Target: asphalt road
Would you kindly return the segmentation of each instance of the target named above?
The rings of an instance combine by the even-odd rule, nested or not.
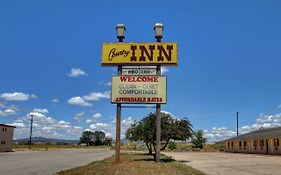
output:
[[[281,155],[269,155],[247,154],[231,153],[209,152],[195,152],[179,153],[175,153],[167,152],[166,155],[170,155],[175,159],[180,161],[201,171],[209,175],[281,175]]]
[[[51,175],[59,171],[79,166],[85,165],[89,163],[97,160],[101,160],[107,157],[110,157],[114,152],[108,149],[74,149],[70,150],[45,151],[28,151],[18,152],[0,153],[0,174],[3,175]]]

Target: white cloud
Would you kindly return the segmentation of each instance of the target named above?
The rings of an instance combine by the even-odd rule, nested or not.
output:
[[[56,103],[60,102],[59,101],[59,100],[55,98],[51,100],[51,102]]]
[[[105,134],[106,138],[113,138],[113,135],[111,133],[107,133]]]
[[[94,121],[90,118],[85,120],[87,124],[88,123],[92,123]]]
[[[16,120],[12,123],[8,124],[9,125],[15,126],[17,128],[25,128],[26,127],[23,120]]]
[[[74,120],[80,121],[82,117],[84,114],[84,112],[79,112],[81,113],[77,113],[74,117],[73,116]]]
[[[24,101],[28,100],[32,98],[37,98],[36,95],[33,94],[31,95],[20,92],[14,92],[12,93],[2,93],[0,96],[2,98],[7,101]]]
[[[82,98],[79,96],[75,97],[72,97],[72,98],[68,100],[68,104],[72,105],[76,105],[86,107],[92,106],[92,104],[86,101]]]
[[[281,126],[281,113],[280,113],[272,115],[262,114],[261,114],[252,125],[247,125],[243,126],[238,129],[239,133],[239,134],[243,134],[248,133],[252,131],[257,130],[263,128],[268,128]],[[221,127],[219,128],[213,127],[210,131],[206,130],[205,135],[208,140],[208,142],[215,142],[220,141],[236,136],[236,129],[230,129],[225,127]]]
[[[281,104],[277,107],[280,108],[281,108]]]
[[[68,100],[68,104],[74,105],[85,106],[92,106],[92,104],[87,101],[97,101],[103,98],[108,98],[106,99],[110,98],[110,91],[107,91],[103,93],[99,92],[93,92],[89,94],[82,97],[78,96],[76,97],[72,97],[72,98]]]
[[[87,73],[79,68],[72,68],[69,74],[67,74],[69,77],[74,78],[81,76],[87,76]]]
[[[164,74],[170,71],[169,70],[167,67],[163,67],[162,65],[161,69],[161,73]]]
[[[11,105],[6,105],[4,101],[3,103],[0,103],[0,117],[2,116],[6,116],[15,115],[19,109],[17,106]]]
[[[84,99],[88,101],[97,101],[103,98],[109,99],[110,97],[110,91],[107,91],[103,93],[99,92],[93,92],[88,95],[83,96]]]
[[[106,129],[109,125],[106,123],[94,123],[96,124],[91,124],[90,127],[90,129],[95,130],[101,130]]]
[[[88,123],[93,123],[98,121],[98,119],[102,117],[102,114],[100,113],[95,113],[92,117],[88,118],[85,120],[87,124]]]
[[[70,123],[62,120],[61,120],[57,123],[60,125],[70,125]]]
[[[172,112],[166,111],[161,111],[161,112],[171,116],[171,117],[175,119],[180,119],[171,113]]]
[[[0,116],[8,116],[16,114],[16,111],[15,111],[11,109],[7,109],[3,111],[1,109],[0,112]]]
[[[121,125],[122,123],[123,128],[126,128],[126,131],[131,125],[132,124],[133,124],[135,120],[136,119],[131,118],[133,117],[129,117],[126,119],[122,120]]]
[[[93,115],[93,118],[101,118],[102,116],[102,114],[101,113],[97,113]]]
[[[111,86],[113,84],[111,82],[107,82],[106,85],[107,86]]]
[[[47,109],[42,109],[37,108],[33,109],[33,112],[36,112],[45,114],[49,113]]]
[[[94,131],[103,131],[106,135],[107,137],[111,137],[116,135],[116,122],[112,121],[107,123],[98,122],[91,124],[87,130]],[[135,120],[131,117],[129,117],[127,118],[122,120],[121,123],[121,138],[124,138],[127,130]]]
[[[70,122],[62,120],[57,120],[51,116],[47,116],[47,109],[42,110],[34,109],[29,113],[28,113],[26,117],[22,117],[21,119],[18,119],[11,123],[9,124],[15,126],[16,126],[15,133],[15,138],[24,138],[28,137],[29,133],[30,121],[28,116],[33,115],[33,136],[40,136],[50,138],[64,138],[75,137],[75,139],[78,139],[81,135],[83,128],[79,126],[75,126],[70,123]]]
[[[212,131],[205,130],[205,137],[207,138],[207,142],[212,143],[223,140],[227,138],[234,137],[236,134],[236,132],[225,127],[222,127],[218,128],[214,127],[210,130]]]

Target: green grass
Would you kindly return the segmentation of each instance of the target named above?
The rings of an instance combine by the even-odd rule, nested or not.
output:
[[[205,174],[184,164],[176,161],[169,157],[162,155],[160,163],[154,163],[153,156],[144,154],[135,154],[127,153],[121,155],[121,163],[115,163],[114,156],[103,160],[91,163],[85,166],[75,168],[63,171],[57,173],[57,175],[203,175]]]

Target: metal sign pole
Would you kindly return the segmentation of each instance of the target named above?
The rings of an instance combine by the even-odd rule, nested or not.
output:
[[[29,145],[29,150],[31,150],[32,139],[32,135],[33,121],[33,115],[30,115],[31,124],[30,125],[30,132]]]
[[[156,153],[155,160],[156,162],[160,162],[161,156],[160,150],[161,144],[161,104],[156,104]],[[156,42],[161,42],[163,26],[162,24],[156,24],[154,28],[154,29],[156,33],[155,39],[156,37]],[[161,76],[161,67],[159,64],[157,67],[157,72],[156,74],[157,76]],[[161,30],[161,33],[158,33],[159,29]]]
[[[160,154],[161,138],[161,104],[156,104],[156,155],[155,160],[156,162],[160,162]],[[161,74],[161,66],[157,66],[157,76],[160,76]]]
[[[117,105],[116,125],[116,139],[115,154],[115,160],[116,162],[120,162],[120,144],[121,140],[120,142],[121,125],[121,105],[119,102]],[[122,66],[118,66],[118,75],[121,75],[122,70]]]
[[[117,106],[116,113],[117,111],[116,120],[116,137],[115,154],[115,160],[117,163],[120,162],[120,148],[121,142],[120,138],[121,128],[121,103],[118,103]],[[118,24],[116,28],[117,32],[117,37],[119,41],[119,42],[123,42],[123,41],[125,37],[125,25],[123,24]],[[120,64],[118,67],[118,76],[122,75],[122,67]]]

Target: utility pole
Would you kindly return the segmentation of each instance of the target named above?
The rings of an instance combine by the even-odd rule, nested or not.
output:
[[[161,138],[161,104],[156,104],[156,153],[155,160],[156,162],[160,162],[160,156]],[[164,26],[160,23],[156,23],[154,27],[155,33],[156,42],[161,42],[161,38],[162,40]],[[159,65],[157,65],[157,76],[161,76],[161,66]]]
[[[239,118],[238,119],[239,112],[237,112],[236,115],[237,125],[237,129],[236,127],[237,131],[237,137],[239,134],[238,128],[239,126],[238,127],[239,122],[238,124]]]
[[[121,128],[121,103],[118,103],[117,105],[116,112],[117,110],[116,121],[116,137],[115,154],[115,162],[120,162],[120,148],[121,142],[120,138]],[[125,37],[125,33],[126,29],[124,24],[117,24],[116,31],[117,29],[117,34],[118,42],[122,43]],[[122,67],[120,64],[118,67],[118,76],[122,75]]]
[[[29,114],[31,123],[30,126],[30,132],[29,145],[29,150],[31,150],[32,136],[33,120],[33,116],[35,115],[30,115]]]

